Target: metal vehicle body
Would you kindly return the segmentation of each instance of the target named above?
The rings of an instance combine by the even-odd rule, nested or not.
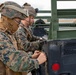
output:
[[[48,24],[43,25],[43,24],[37,26],[40,27],[49,28],[48,33],[48,37],[49,41],[45,44],[44,44],[43,48],[45,52],[46,51],[48,59],[47,64],[48,62],[48,75],[76,75],[76,27],[75,23],[67,23],[63,22],[65,23],[61,23],[60,24],[59,19],[66,19],[67,21],[68,17],[70,19],[75,19],[76,17],[76,9],[57,9],[57,1],[68,1],[69,4],[69,1],[76,1],[76,0],[51,0],[51,11],[47,11],[47,13],[51,13],[51,16],[47,16],[46,18],[51,22]],[[36,17],[37,19],[40,18],[44,19],[44,17],[37,17],[39,16]],[[41,13],[45,12],[46,14],[46,11],[40,11]]]

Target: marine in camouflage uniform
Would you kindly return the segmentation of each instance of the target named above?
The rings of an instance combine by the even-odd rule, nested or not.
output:
[[[32,5],[30,5],[26,3],[25,2],[23,9],[28,9],[29,17],[26,17],[30,19],[28,20],[26,19],[22,20],[20,25],[18,29],[15,34],[15,37],[17,41],[18,48],[19,50],[23,50],[27,52],[31,51],[32,52],[36,50],[39,50],[41,41],[42,41],[42,38],[40,37],[34,36],[32,31],[30,27],[34,22],[34,17],[35,17],[37,12],[36,11],[33,7],[30,6]],[[27,21],[28,23],[23,24],[23,21]],[[31,22],[31,20],[32,20],[32,21]]]
[[[27,16],[27,11],[24,11],[17,3],[9,1],[6,2],[0,5],[1,18],[0,27],[0,75],[22,75],[21,72],[28,72],[34,69],[39,67],[39,65],[38,60],[34,59],[32,59],[28,56],[26,52],[17,50],[16,48],[17,44],[15,39],[13,35],[13,33],[17,30],[20,20]]]

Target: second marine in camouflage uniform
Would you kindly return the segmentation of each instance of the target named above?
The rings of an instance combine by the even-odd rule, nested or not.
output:
[[[30,27],[34,22],[34,17],[36,16],[36,12],[35,9],[26,3],[23,5],[26,5],[22,8],[27,9],[28,9],[29,17],[28,16],[26,20],[26,17],[23,21],[22,19],[20,26],[15,34],[16,39],[17,41],[18,49],[26,51],[26,52],[31,51],[38,50],[40,46],[40,40],[41,42],[40,37],[34,36]],[[23,24],[23,22],[24,22],[24,23]]]

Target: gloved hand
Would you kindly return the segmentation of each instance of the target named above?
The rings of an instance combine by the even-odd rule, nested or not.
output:
[[[40,43],[42,44],[47,43],[47,40],[43,38],[40,38]]]
[[[39,41],[39,49],[41,50],[44,44],[47,43],[47,40],[43,38],[42,37]]]

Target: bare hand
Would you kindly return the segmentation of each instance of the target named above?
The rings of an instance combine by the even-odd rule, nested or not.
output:
[[[44,52],[41,52],[41,53],[37,59],[40,65],[41,64],[43,63],[46,62],[47,58],[46,60],[46,56]]]
[[[39,56],[41,52],[37,50],[36,50],[32,56],[33,59],[39,58],[37,57]]]

